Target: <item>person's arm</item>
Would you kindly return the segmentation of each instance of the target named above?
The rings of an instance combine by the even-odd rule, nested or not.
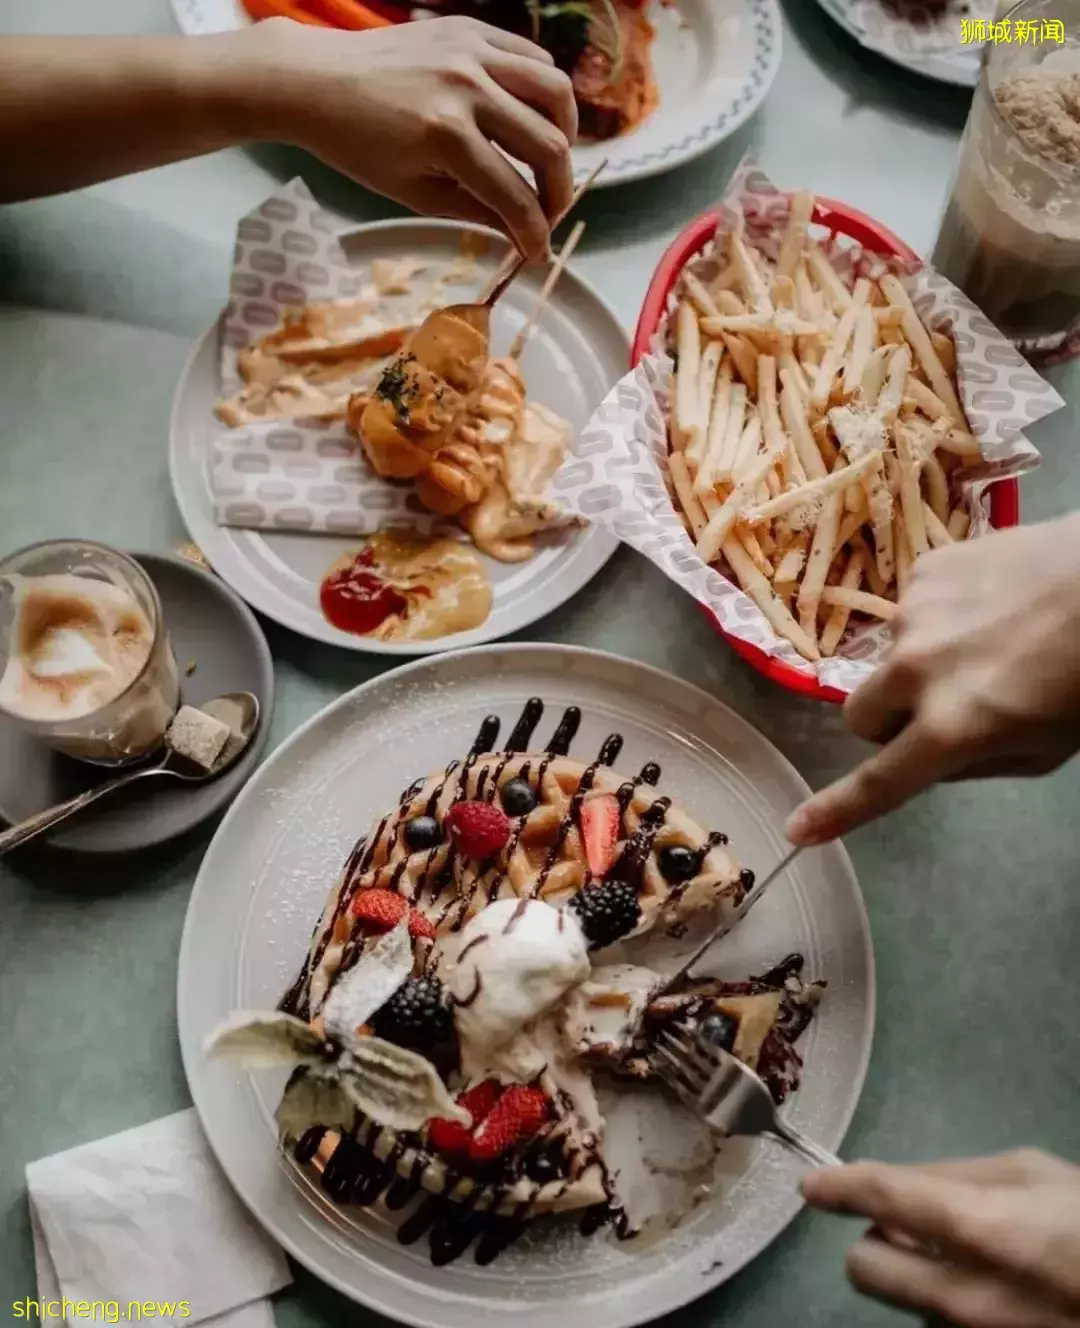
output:
[[[920,1316],[933,1315],[933,1322],[972,1328],[1074,1328],[1080,1321],[1080,1167],[1035,1150],[1026,1149],[996,1157],[943,1162],[924,1166],[891,1166],[870,1162],[811,1173],[802,1184],[809,1205],[830,1212],[859,1216],[870,1222],[870,1229],[850,1249],[847,1260],[848,1276],[858,1291]]]
[[[1076,515],[952,545],[920,558],[893,625],[893,646],[881,666],[846,702],[845,718],[850,731],[881,748],[850,774],[813,796],[793,813],[786,830],[793,843],[808,845],[826,842],[892,810],[939,780],[1050,772],[1080,750],[1080,516]]]
[[[281,141],[307,148],[365,185],[421,212],[482,221],[505,229],[531,258],[547,252],[547,218],[564,209],[573,191],[569,147],[577,133],[576,109],[569,81],[539,46],[468,19],[447,18],[358,33],[332,31],[273,20],[238,32],[206,37],[0,37],[0,203],[61,191],[249,141]],[[501,147],[533,169],[540,197],[496,149]]]
[[[230,36],[186,40],[166,37],[13,37],[0,37],[0,203],[63,191],[221,148],[240,140],[241,107],[230,88],[229,71],[237,66],[237,42]]]

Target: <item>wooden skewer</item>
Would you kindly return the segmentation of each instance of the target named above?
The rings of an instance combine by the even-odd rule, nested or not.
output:
[[[505,292],[507,288],[525,265],[527,260],[523,254],[514,253],[509,261],[500,266],[486,291],[481,294],[478,303],[491,308]],[[552,232],[573,209],[608,164],[606,157],[593,170],[576,190],[569,204],[551,223]]]
[[[528,338],[563,271],[584,233],[586,225],[585,221],[578,221],[563,245],[547,276],[537,297],[522,326],[511,342],[508,352],[509,358],[518,359],[524,350]]]

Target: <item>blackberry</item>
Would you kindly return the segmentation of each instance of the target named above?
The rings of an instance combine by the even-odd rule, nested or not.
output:
[[[634,929],[640,918],[640,907],[636,888],[631,882],[615,880],[587,887],[581,891],[569,902],[568,907],[574,911],[591,948],[602,948],[613,943]]]
[[[446,1042],[452,1034],[452,1015],[443,984],[434,976],[407,979],[372,1018],[372,1027],[377,1036],[406,1048],[424,1050]]]

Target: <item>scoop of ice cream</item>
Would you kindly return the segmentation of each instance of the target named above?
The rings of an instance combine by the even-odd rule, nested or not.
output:
[[[522,1028],[556,1004],[571,987],[585,979],[590,971],[586,940],[574,915],[537,900],[501,900],[480,911],[462,931],[456,959],[444,977],[455,1003],[455,1022],[464,1053],[472,1059],[480,1058],[509,1043]]]

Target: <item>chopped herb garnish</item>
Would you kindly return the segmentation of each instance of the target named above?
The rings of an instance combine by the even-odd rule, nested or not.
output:
[[[410,416],[409,402],[417,396],[416,385],[407,368],[410,357],[405,356],[394,360],[384,371],[375,390],[375,395],[391,404],[399,421],[408,424]]]

